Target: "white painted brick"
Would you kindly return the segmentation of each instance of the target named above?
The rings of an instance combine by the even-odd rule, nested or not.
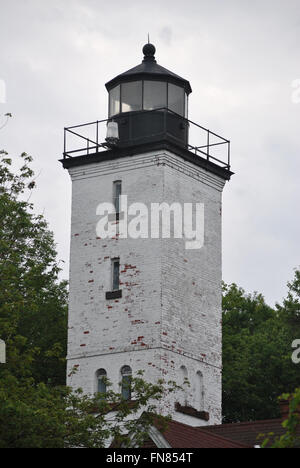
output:
[[[186,400],[190,406],[197,406],[198,398],[196,394],[196,372],[201,371],[204,379],[204,409],[210,413],[209,425],[221,423],[221,368],[222,364],[221,295],[221,198],[224,182],[221,178],[194,165],[169,152],[148,153],[69,169],[73,184],[70,277],[70,299],[68,353],[68,375],[74,365],[78,366],[76,373],[68,378],[68,384],[76,388],[80,387],[88,394],[96,391],[96,371],[104,367],[116,391],[120,380],[120,370],[123,365],[130,365],[134,373],[140,369],[145,370],[145,378],[152,382],[161,377],[178,382],[181,378],[180,366],[185,365],[191,385],[185,397],[180,393],[170,395],[161,406],[161,412],[172,414],[173,418],[191,425],[206,425],[203,421],[174,411],[174,402]],[[96,211],[99,202],[112,202],[112,188],[114,180],[122,180],[122,193],[128,195],[128,205],[134,202],[153,203],[205,203],[205,246],[199,250],[186,250],[184,239],[97,239],[96,226],[98,219]],[[116,300],[105,300],[105,293],[110,290],[111,259],[115,257],[120,257],[123,298]]]

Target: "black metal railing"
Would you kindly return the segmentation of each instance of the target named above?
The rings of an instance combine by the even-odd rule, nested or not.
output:
[[[64,129],[64,158],[71,158],[81,156],[87,156],[111,149],[111,145],[106,140],[107,123],[113,120],[119,122],[119,127],[126,122],[128,127],[128,133],[125,137],[120,138],[120,142],[115,147],[142,144],[147,138],[149,141],[170,140],[200,157],[212,162],[225,169],[230,170],[231,163],[230,158],[230,141],[192,121],[184,118],[166,108],[154,109],[156,110],[132,112],[121,114],[112,118],[69,127]],[[159,128],[155,130],[149,129],[149,125],[145,127],[147,132],[143,131],[134,132],[135,123],[145,117],[150,121],[159,114],[160,120]],[[179,121],[182,129],[185,129],[185,137],[179,136],[173,132],[168,122],[170,117]]]

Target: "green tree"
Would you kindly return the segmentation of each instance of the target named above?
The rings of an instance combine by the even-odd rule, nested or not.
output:
[[[290,409],[288,418],[284,421],[282,425],[286,431],[282,436],[278,437],[272,442],[272,434],[266,437],[262,445],[263,448],[269,447],[274,448],[300,448],[300,433],[299,429],[300,425],[300,388],[297,388],[294,393],[290,394],[284,394],[279,398],[289,402]]]
[[[286,302],[280,307],[273,309],[266,304],[262,295],[258,294],[246,294],[244,290],[234,284],[229,286],[224,284],[223,307],[223,408],[224,422],[232,422],[274,418],[279,416],[278,396],[285,392],[291,392],[299,384],[299,371],[291,359],[292,350],[291,346],[295,332],[289,320],[291,313],[294,320],[294,326],[299,319],[295,313],[294,303],[290,297],[290,314],[288,311]]]
[[[75,392],[65,386],[65,366],[67,323],[67,284],[58,280],[59,269],[53,237],[44,218],[34,213],[32,204],[26,199],[35,186],[34,175],[30,165],[32,158],[25,153],[21,155],[21,165],[17,172],[12,170],[13,162],[3,150],[0,154],[0,337],[6,342],[7,354],[7,364],[0,364],[0,448],[49,448],[78,447],[96,448],[104,446],[113,438],[116,445],[128,446],[134,441],[135,446],[141,445],[146,437],[149,426],[155,422],[163,425],[167,418],[157,417],[155,403],[162,399],[164,392],[173,390],[175,384],[164,385],[160,382],[148,384],[143,379],[141,373],[131,380],[134,401],[125,401],[120,394],[108,391],[106,395],[86,396],[79,391]]]
[[[67,291],[66,282],[58,282],[59,269],[53,237],[44,218],[33,213],[33,205],[25,199],[35,187],[34,175],[30,165],[32,158],[25,153],[20,156],[21,166],[15,174],[12,169],[12,161],[3,150],[0,154],[0,311],[0,336],[6,342],[8,366],[4,370],[19,378],[25,375],[32,375],[39,382],[50,381],[54,384],[63,384],[65,380],[65,365],[67,325]],[[3,372],[0,368],[0,378]]]
[[[144,382],[142,373],[132,378],[131,386],[134,400],[130,401],[123,400],[121,395],[110,390],[104,395],[99,394],[95,397],[83,395],[80,390],[75,392],[66,387],[50,387],[43,383],[36,385],[33,380],[27,379],[21,383],[14,377],[8,376],[0,381],[0,448],[101,448],[106,447],[114,440],[114,447],[141,447],[148,436],[148,429],[154,424],[162,430],[166,428],[168,418],[157,415],[156,405],[162,398],[165,392],[172,391],[177,386],[172,383],[165,385],[160,381],[154,384]]]

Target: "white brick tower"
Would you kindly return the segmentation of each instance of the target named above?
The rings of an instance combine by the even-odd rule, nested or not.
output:
[[[187,100],[191,90],[190,83],[155,63],[155,47],[148,43],[143,49],[144,57],[142,64],[115,78],[106,85],[109,95],[109,119],[66,129],[66,136],[79,137],[84,143],[70,150],[66,141],[63,164],[69,171],[72,181],[72,216],[70,270],[70,294],[68,356],[68,384],[75,388],[81,387],[87,394],[105,390],[103,375],[108,377],[116,391],[120,390],[119,384],[140,369],[145,370],[144,379],[153,382],[161,378],[182,384],[186,376],[190,383],[189,389],[169,395],[163,406],[163,413],[171,413],[174,419],[195,426],[221,423],[222,321],[221,310],[221,238],[222,192],[225,182],[231,177],[229,162],[214,157],[214,150],[229,149],[229,141],[187,120]],[[171,236],[151,232],[151,205],[164,209],[163,220],[167,218],[169,206],[173,214],[174,203],[183,207],[185,203],[204,207],[204,237],[199,248],[187,249],[187,236],[174,238],[174,228],[171,216]],[[120,225],[128,225],[139,212],[141,204],[149,209],[149,231],[141,237],[131,235],[119,236]],[[112,203],[116,210],[107,217],[111,226],[117,226],[117,234],[102,237],[96,229],[101,218],[99,208],[101,203]],[[127,196],[127,209],[120,205],[120,195]],[[107,138],[101,138],[101,128],[107,124]],[[124,386],[123,395],[130,399],[130,392]],[[139,219],[141,224],[147,221],[144,213]],[[192,134],[197,146],[193,146],[189,141]],[[95,136],[86,133],[95,128]],[[77,373],[71,372],[75,365]]]

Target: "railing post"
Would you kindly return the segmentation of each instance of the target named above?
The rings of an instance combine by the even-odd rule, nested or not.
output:
[[[209,150],[210,146],[210,132],[208,129],[207,134],[207,158],[208,162],[210,158]]]
[[[97,121],[96,124],[96,140],[97,146],[96,150],[98,153],[99,141],[99,121]]]
[[[64,128],[64,160],[66,157],[66,128]]]

